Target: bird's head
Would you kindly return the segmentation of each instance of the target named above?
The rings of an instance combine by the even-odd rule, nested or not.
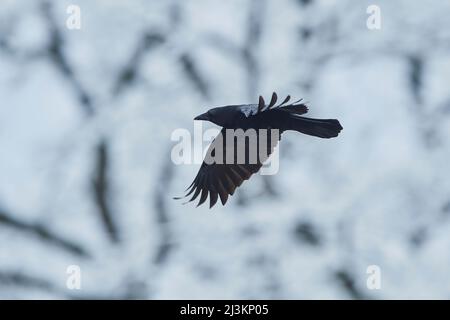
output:
[[[232,127],[236,118],[238,114],[237,110],[235,110],[234,106],[226,106],[224,107],[219,107],[213,108],[202,114],[201,114],[194,118],[194,120],[200,120],[209,121],[220,126],[227,128]]]

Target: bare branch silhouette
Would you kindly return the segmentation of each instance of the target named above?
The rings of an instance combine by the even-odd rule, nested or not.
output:
[[[31,276],[27,274],[15,271],[6,271],[0,270],[0,286],[16,286],[25,288],[29,288],[42,290],[51,292],[55,292],[57,291],[51,282],[40,278]]]
[[[209,98],[209,87],[207,82],[201,74],[197,64],[191,55],[186,53],[180,57],[180,61],[184,71],[187,77],[201,95],[205,98]]]
[[[95,112],[91,95],[78,79],[76,76],[74,71],[64,53],[64,39],[52,14],[50,2],[43,2],[41,8],[43,14],[47,21],[50,35],[50,42],[45,52],[53,63],[54,65],[67,80],[77,96],[77,98],[84,112],[88,116],[92,116]]]
[[[134,84],[140,68],[141,66],[142,60],[148,52],[164,43],[165,41],[165,37],[162,33],[150,31],[143,34],[141,38],[138,41],[135,49],[134,49],[129,61],[126,64],[119,72],[118,78],[113,86],[113,95],[119,94],[128,87],[132,86]]]
[[[353,275],[347,270],[343,269],[339,270],[337,270],[334,274],[336,280],[352,299],[362,300],[369,299],[371,299],[369,297],[360,290],[356,284],[356,282]]]
[[[167,259],[173,247],[172,233],[170,227],[170,222],[167,201],[171,199],[167,195],[167,191],[173,178],[174,173],[172,161],[167,161],[167,157],[163,157],[163,165],[160,174],[159,182],[154,192],[154,198],[156,217],[156,222],[158,223],[160,232],[160,239],[154,261],[157,264],[163,264]],[[170,155],[170,150],[168,154]]]
[[[23,289],[31,289],[43,291],[52,294],[74,300],[94,300],[125,299],[128,297],[119,295],[117,296],[93,294],[77,291],[76,293],[61,286],[57,286],[52,282],[41,277],[18,271],[0,270],[0,288],[13,287]]]
[[[82,257],[86,258],[90,256],[86,249],[82,247],[82,246],[71,241],[63,238],[55,234],[46,228],[42,225],[37,223],[30,223],[22,221],[12,215],[0,210],[0,225],[3,225],[7,227],[12,228],[20,232],[31,235],[43,242],[60,248],[72,254]]]
[[[95,166],[94,175],[92,183],[93,189],[94,201],[107,233],[111,241],[118,242],[119,238],[118,229],[114,220],[110,203],[110,193],[109,169],[110,159],[108,145],[105,140],[101,140],[97,146],[95,152]]]

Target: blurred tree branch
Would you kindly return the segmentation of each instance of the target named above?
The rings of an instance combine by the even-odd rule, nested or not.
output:
[[[109,177],[110,169],[109,171],[110,159],[108,145],[105,140],[101,140],[98,144],[95,151],[95,161],[96,161],[93,180],[92,182],[93,190],[94,202],[96,205],[106,231],[109,237],[112,242],[119,242],[119,235],[118,228],[113,218],[112,209],[110,203],[110,184]]]
[[[352,299],[361,300],[365,300],[370,299],[369,297],[360,290],[356,284],[356,282],[353,275],[346,269],[340,269],[342,270],[337,270],[334,274],[336,280]]]
[[[185,53],[180,56],[180,62],[187,77],[193,85],[202,96],[207,99],[209,98],[209,88],[208,83],[203,77],[200,73],[199,69],[197,64],[193,58],[189,53]]]
[[[168,156],[163,158],[163,164],[158,181],[157,186],[154,192],[154,199],[156,215],[156,221],[159,226],[160,235],[160,239],[154,260],[155,264],[163,264],[167,259],[173,247],[172,233],[170,227],[170,223],[167,200],[168,201],[167,192],[174,175],[173,163],[167,160],[170,155],[170,151],[169,149]]]
[[[0,286],[14,286],[21,287],[29,289],[36,289],[54,293],[57,291],[51,282],[37,277],[33,277],[27,274],[15,271],[6,271],[0,270]]]
[[[86,258],[90,256],[86,250],[80,245],[73,242],[60,237],[53,233],[42,225],[40,224],[35,224],[22,221],[12,215],[0,210],[0,224],[26,234],[32,235],[44,243],[46,243],[60,248],[72,254],[82,257]]]
[[[165,42],[166,38],[164,34],[157,32],[149,31],[144,33],[137,43],[136,47],[131,55],[129,61],[125,65],[119,72],[118,78],[117,78],[113,87],[113,95],[119,94],[125,89],[133,85],[135,81],[142,63],[142,61],[146,54],[152,50],[158,47]]]
[[[45,51],[46,54],[51,60],[55,66],[66,79],[73,89],[76,94],[85,114],[88,116],[92,116],[95,112],[95,111],[90,94],[77,78],[68,60],[64,53],[64,40],[59,29],[57,23],[54,19],[51,10],[52,8],[49,2],[43,2],[41,7],[42,13],[47,21],[50,35],[50,42]]]

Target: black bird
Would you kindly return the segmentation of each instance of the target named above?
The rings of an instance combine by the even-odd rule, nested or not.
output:
[[[224,206],[229,196],[234,194],[236,188],[260,169],[266,159],[270,156],[281,137],[281,133],[288,130],[298,131],[305,134],[322,138],[329,138],[336,137],[343,128],[337,119],[313,119],[300,116],[308,112],[307,106],[301,103],[302,99],[288,104],[291,96],[287,96],[281,104],[275,106],[278,97],[274,92],[268,106],[260,95],[258,104],[232,105],[214,108],[194,118],[194,120],[204,120],[212,122],[222,127],[221,131],[211,144],[198,173],[191,185],[186,190],[186,197],[194,193],[189,202],[193,201],[200,195],[198,206],[205,202],[209,193],[210,201],[210,208],[215,205],[219,197]],[[255,161],[251,161],[249,152],[251,139],[247,136],[249,143],[245,137],[234,137],[234,155],[232,163],[225,162],[226,154],[231,151],[226,142],[226,129],[241,130],[256,129],[252,131],[258,144],[257,149],[259,153],[259,143],[261,139],[260,129],[269,129],[265,137],[267,149],[265,155]],[[237,161],[237,147],[239,139],[244,140],[245,148],[245,161]],[[214,162],[206,161],[206,157],[214,157],[218,150],[223,151],[219,158],[224,160]],[[275,142],[270,129],[278,129],[280,134]]]

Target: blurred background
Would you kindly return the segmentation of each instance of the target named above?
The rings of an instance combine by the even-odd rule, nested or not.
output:
[[[1,0],[0,19],[0,298],[221,299],[351,299],[450,298],[450,139],[450,37],[449,2],[422,3],[407,1],[260,0],[128,1],[84,0],[58,1]],[[273,91],[309,101],[311,117],[339,119],[345,129],[337,139],[324,140],[295,133],[286,133],[280,146],[280,171],[274,176],[257,175],[239,189],[224,207],[183,205],[175,200],[192,181],[200,165],[174,165],[170,159],[172,131],[180,127],[193,131],[193,117],[213,106],[256,102],[259,93],[268,99]],[[369,5],[377,5],[381,11],[381,29],[370,30],[366,25]],[[371,290],[366,286],[368,266],[379,266],[381,289]],[[68,5],[80,6],[81,29],[68,29]],[[73,265],[81,271],[81,289],[75,291],[66,285]]]

